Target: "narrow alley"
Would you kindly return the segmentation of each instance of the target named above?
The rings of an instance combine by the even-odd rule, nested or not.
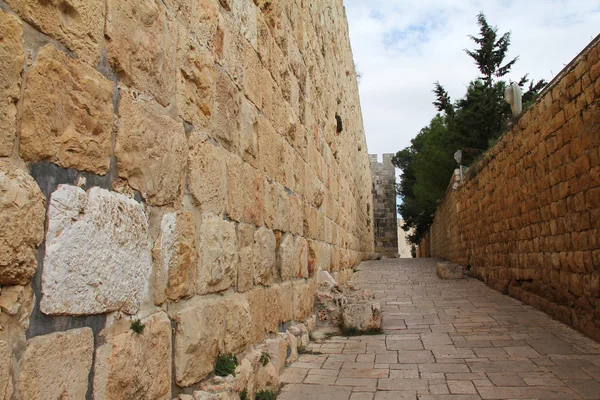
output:
[[[311,351],[323,354],[303,355],[285,371],[282,380],[285,384],[279,400],[323,399],[327,400],[478,399],[600,399],[600,344],[547,315],[498,292],[471,278],[449,281],[440,280],[435,273],[435,259],[391,259],[363,263],[353,282],[359,287],[371,289],[382,303],[384,335],[353,337],[334,337],[320,344],[311,343]]]

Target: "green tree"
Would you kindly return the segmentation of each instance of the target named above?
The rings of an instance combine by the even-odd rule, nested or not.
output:
[[[393,161],[396,167],[402,170],[401,179],[397,189],[401,202],[398,208],[405,222],[404,227],[405,231],[414,230],[408,239],[413,243],[418,243],[433,221],[433,216],[448,186],[451,174],[456,166],[453,155],[459,148],[463,153],[463,164],[469,165],[505,132],[511,119],[511,108],[504,100],[504,92],[510,83],[500,79],[506,76],[519,58],[504,62],[512,39],[510,32],[499,35],[498,28],[489,25],[484,14],[479,13],[477,19],[480,30],[478,36],[470,36],[477,47],[473,50],[464,50],[475,62],[482,75],[470,82],[464,97],[453,102],[446,89],[438,82],[434,83],[435,100],[433,104],[439,112],[419,133],[411,142],[410,146],[398,152]],[[529,81],[529,86],[523,97],[524,106],[532,103],[546,84],[544,80],[533,82],[525,75],[517,83],[523,88]]]

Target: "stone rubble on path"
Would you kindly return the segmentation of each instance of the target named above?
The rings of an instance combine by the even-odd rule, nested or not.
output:
[[[320,343],[311,343],[308,347],[314,352],[323,354],[303,355],[280,376],[283,387],[277,400],[302,400],[306,399],[347,400],[522,399],[600,399],[600,344],[533,308],[498,292],[473,279],[441,280],[436,275],[436,259],[397,259],[363,263],[353,282],[357,287],[372,290],[382,306],[384,335],[333,338]]]

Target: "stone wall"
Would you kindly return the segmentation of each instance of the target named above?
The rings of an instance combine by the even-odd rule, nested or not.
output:
[[[376,154],[369,155],[373,185],[373,199],[374,211],[375,251],[380,254],[390,256],[398,256],[397,208],[396,205],[396,191],[395,168],[391,161],[395,154],[383,154],[383,161],[379,164]]]
[[[328,270],[342,283],[353,273],[351,268],[373,252],[371,177],[343,0],[128,0],[76,0],[70,1],[0,0],[0,399],[122,399],[168,399],[183,392],[190,393],[208,376],[219,353],[238,353],[312,315],[317,270]],[[136,334],[129,325],[138,318],[146,328]]]
[[[598,36],[545,90],[534,105],[524,112],[499,142],[489,151],[481,162],[474,165],[455,192],[451,187],[439,208],[430,231],[430,256],[444,258],[468,267],[471,274],[492,286],[545,311],[595,338],[600,339],[600,43]]]

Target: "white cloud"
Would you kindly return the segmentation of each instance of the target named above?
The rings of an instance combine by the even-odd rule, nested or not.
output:
[[[433,106],[433,83],[438,80],[446,87],[453,99],[462,97],[470,80],[477,76],[478,71],[472,60],[462,49],[475,47],[467,35],[479,33],[475,15],[482,10],[489,23],[498,27],[500,33],[512,31],[512,43],[507,59],[520,56],[509,77],[516,81],[527,72],[536,80],[543,79],[550,80],[586,46],[600,31],[600,5],[597,0],[496,0],[467,0],[459,1],[437,0],[345,0],[355,62],[363,76],[360,85],[361,102],[369,152],[378,154],[398,151],[407,146],[422,127],[427,125],[436,112]]]

